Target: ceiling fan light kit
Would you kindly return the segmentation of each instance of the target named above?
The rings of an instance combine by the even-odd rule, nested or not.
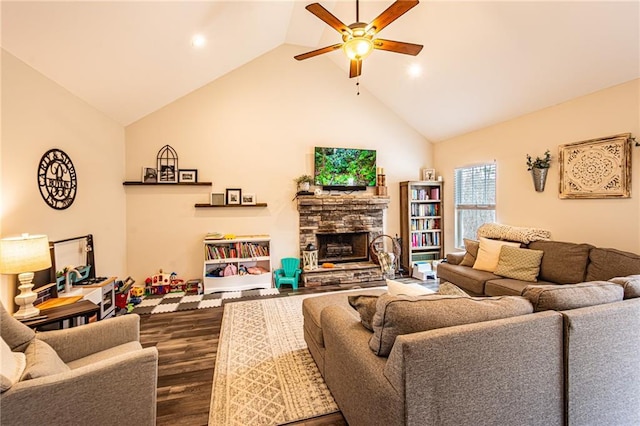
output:
[[[295,56],[296,60],[303,60],[342,48],[350,61],[350,78],[361,76],[362,70],[362,60],[368,56],[374,49],[383,50],[415,56],[421,51],[423,45],[373,38],[377,33],[419,3],[419,0],[397,0],[369,24],[359,22],[359,0],[356,0],[356,22],[347,26],[317,2],[309,5],[305,8],[323,21],[342,34],[343,43],[336,44]]]

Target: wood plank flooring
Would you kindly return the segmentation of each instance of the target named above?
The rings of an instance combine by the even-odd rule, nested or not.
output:
[[[157,401],[157,425],[188,426],[207,425],[208,421],[214,370],[223,311],[223,307],[141,316],[141,342],[144,347],[156,346],[159,354]],[[384,281],[353,285],[325,286],[318,288],[301,288],[293,293],[290,288],[280,290],[282,294],[293,295],[343,290],[357,286],[365,288],[384,285]],[[289,424],[299,426],[347,426],[347,422],[339,412],[313,419]],[[433,282],[424,286],[437,290],[437,283]]]

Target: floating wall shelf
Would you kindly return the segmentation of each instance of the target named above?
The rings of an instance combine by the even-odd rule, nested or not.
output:
[[[122,185],[129,186],[127,185],[150,186],[176,186],[174,185],[183,186],[211,186],[213,182],[198,182],[194,183],[190,182],[168,183],[145,183],[137,181],[125,181]]]
[[[256,207],[267,207],[267,203],[257,203],[253,205],[249,205],[245,204],[241,205],[213,205],[201,203],[195,204],[196,209],[197,208],[244,208],[249,207],[247,208]]]

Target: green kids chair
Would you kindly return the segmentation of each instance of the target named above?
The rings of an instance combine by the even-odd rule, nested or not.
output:
[[[274,276],[275,280],[276,288],[280,288],[280,284],[287,284],[291,285],[294,290],[298,290],[298,285],[299,277],[301,273],[301,269],[299,269],[300,262],[300,258],[284,258],[281,260],[282,268],[274,270]]]

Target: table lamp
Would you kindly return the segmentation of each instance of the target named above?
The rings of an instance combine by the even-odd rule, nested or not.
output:
[[[32,235],[24,234],[20,237],[0,239],[0,273],[5,274],[18,274],[20,294],[15,297],[15,303],[19,306],[19,310],[14,314],[14,318],[21,319],[29,318],[38,315],[40,311],[33,304],[37,297],[37,293],[32,291],[33,285],[34,271],[42,270],[51,267],[51,261],[48,238],[44,235]]]

